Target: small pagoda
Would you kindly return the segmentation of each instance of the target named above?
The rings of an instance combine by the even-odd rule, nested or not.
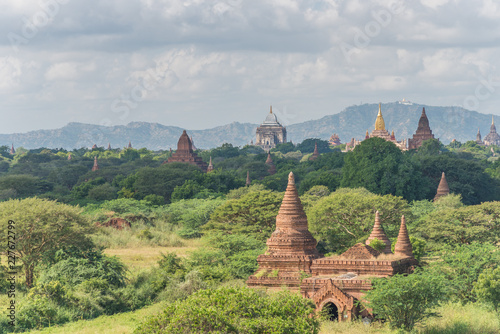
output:
[[[448,195],[450,192],[450,190],[444,172],[442,172],[441,180],[440,181],[438,186],[436,196],[435,194],[434,201],[435,201],[441,197]]]
[[[309,160],[313,161],[317,159],[319,156],[318,148],[317,143],[318,142],[315,142],[315,146],[314,151],[311,157],[309,157]]]
[[[265,163],[268,167],[268,171],[270,175],[272,175],[276,174],[277,171],[272,159],[270,152],[269,152]]]
[[[202,158],[197,156],[194,152],[192,143],[190,139],[185,130],[184,130],[178,141],[177,150],[173,153],[171,157],[169,157],[166,163],[170,163],[177,162],[186,163],[197,166],[204,172],[207,172],[208,167],[206,163],[202,161]]]
[[[419,120],[418,126],[416,132],[413,137],[408,140],[408,149],[417,149],[422,145],[423,141],[435,138],[430,128],[428,119],[425,111],[425,107],[423,107],[421,116]]]

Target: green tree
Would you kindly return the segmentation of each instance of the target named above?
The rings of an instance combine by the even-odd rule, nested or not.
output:
[[[319,322],[313,315],[315,306],[311,300],[303,298],[299,295],[285,291],[270,295],[263,295],[254,290],[246,288],[221,288],[214,290],[200,290],[186,299],[167,306],[164,312],[145,321],[135,332],[136,334],[147,333],[226,333],[257,334],[262,333],[303,334],[308,333],[317,334],[319,330]]]
[[[15,231],[15,248],[10,247],[9,251],[13,251],[22,263],[25,271],[26,285],[31,288],[33,281],[33,276],[35,268],[47,254],[53,254],[59,249],[70,247],[78,248],[87,247],[90,243],[86,234],[91,231],[88,221],[80,215],[80,210],[74,207],[36,198],[29,198],[22,200],[11,200],[0,203],[0,225],[4,231]],[[7,246],[7,233],[0,235],[0,241]]]
[[[401,216],[405,215],[410,227],[412,220],[410,208],[406,201],[401,198],[390,195],[381,196],[373,194],[362,188],[354,189],[342,188],[329,195],[318,200],[308,211],[309,229],[318,241],[318,248],[322,253],[335,252],[342,252],[356,243],[365,241],[373,229],[376,210],[380,211],[380,218],[388,237],[396,237],[400,227]]]
[[[283,154],[285,154],[296,150],[295,146],[292,142],[289,142],[285,143],[277,144],[275,148],[271,149],[271,152],[280,152]]]
[[[372,192],[378,194],[392,194],[397,196],[401,196],[408,200],[416,200],[421,199],[421,185],[419,169],[415,168],[411,160],[411,156],[403,154],[393,143],[377,137],[365,140],[352,151],[345,156],[345,163],[342,169],[342,179],[340,183],[340,187],[351,187],[349,188],[363,187]]]
[[[279,207],[283,198],[283,194],[265,190],[264,191],[250,192],[238,199],[229,200],[224,204],[218,207],[212,214],[210,220],[204,227],[204,231],[209,233],[216,232],[220,232],[232,234],[241,233],[254,236],[263,241],[267,239],[275,228],[275,219],[278,213]]]
[[[133,188],[140,198],[152,194],[163,196],[168,201],[170,201],[171,195],[176,186],[180,186],[187,180],[199,180],[202,176],[201,170],[195,166],[183,163],[169,163],[156,168],[147,167],[139,169],[136,174]],[[126,182],[127,178],[123,181]]]
[[[417,323],[430,316],[435,315],[431,310],[439,305],[444,296],[442,281],[440,277],[429,275],[424,272],[418,272],[407,276],[397,275],[387,278],[382,278],[373,280],[373,289],[368,291],[365,297],[368,302],[365,306],[372,309],[377,318],[386,320],[390,323],[391,327],[411,331]]]
[[[500,311],[500,266],[494,269],[492,268],[484,270],[479,276],[478,281],[474,283],[474,291],[480,301],[482,301],[488,304],[491,304],[497,313]]]
[[[464,304],[468,302],[476,302],[476,296],[473,291],[474,285],[483,271],[490,268],[497,268],[500,264],[500,253],[495,246],[488,244],[473,243],[469,245],[446,246],[440,253],[441,261],[432,262],[428,271],[430,275],[442,276],[446,280],[449,297]]]
[[[455,205],[456,201],[452,201],[454,197],[446,196],[448,199],[443,198],[443,202],[440,201],[435,205],[439,207],[419,221],[416,230],[423,237],[435,245],[446,243],[451,245],[456,244],[469,244],[473,242],[492,243],[496,243],[500,238],[500,202],[486,202],[479,205],[466,206],[455,208],[449,208],[447,204]],[[440,208],[441,204],[443,208]]]
[[[310,139],[306,139],[296,146],[296,150],[298,150],[303,153],[313,153],[314,149],[315,149],[315,145],[317,145],[319,154],[331,152],[328,141],[315,138],[308,138]]]

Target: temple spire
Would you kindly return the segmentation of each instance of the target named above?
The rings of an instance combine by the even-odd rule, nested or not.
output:
[[[67,159],[67,160],[71,160],[72,158],[71,153],[69,153]]]
[[[365,139],[369,139],[370,138],[368,130],[366,130]]]
[[[207,173],[213,171],[214,169],[214,167],[212,163],[212,157],[210,156],[209,164],[207,168]]]
[[[247,171],[246,184],[244,185],[249,186],[250,186],[251,182],[250,175],[249,176],[249,171]]]
[[[381,103],[379,103],[379,109],[375,125],[375,130],[385,130],[385,124],[381,111]]]
[[[381,241],[385,244],[385,248],[381,251],[387,254],[391,254],[391,242],[385,233],[385,232],[381,224],[380,219],[379,211],[376,211],[375,216],[375,221],[373,229],[369,237],[366,241],[365,243],[366,245],[370,245],[370,241],[376,238],[377,239]]]
[[[397,241],[395,247],[394,254],[396,255],[414,258],[412,247],[408,233],[406,225],[405,216],[403,215],[401,219],[401,223]]]
[[[128,148],[132,148],[131,141],[129,141],[128,146]]]
[[[314,151],[312,155],[309,159],[310,160],[316,160],[319,156],[318,148],[317,143],[317,142],[315,142],[315,146]]]
[[[94,160],[94,164],[92,168],[92,171],[96,171],[100,169],[99,168],[97,160],[97,156],[95,156]]]
[[[448,195],[450,192],[450,190],[444,172],[442,172],[442,176],[440,182],[438,186],[436,196],[435,194],[434,201],[435,201],[440,197]]]
[[[270,107],[270,114],[272,114],[272,104]]]
[[[10,149],[10,154],[13,155],[15,154],[15,150],[12,142],[11,151]]]

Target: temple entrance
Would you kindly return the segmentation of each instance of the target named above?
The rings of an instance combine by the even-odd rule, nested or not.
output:
[[[338,321],[339,315],[338,309],[336,305],[332,302],[327,302],[323,307],[321,311],[322,318],[332,321]]]

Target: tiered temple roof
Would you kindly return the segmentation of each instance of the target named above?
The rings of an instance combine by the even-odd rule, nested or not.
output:
[[[173,153],[171,157],[168,158],[167,163],[178,162],[186,163],[197,166],[204,172],[206,172],[208,168],[207,163],[203,162],[201,157],[198,157],[196,153],[194,153],[191,141],[185,129],[179,139],[177,147],[177,151]]]
[[[435,194],[434,201],[435,201],[440,197],[448,195],[450,192],[450,190],[444,172],[442,172],[442,176],[440,182],[438,186],[436,196]]]
[[[497,132],[496,129],[493,116],[492,117],[492,123],[490,128],[490,132],[485,136],[483,141],[486,146],[488,146],[493,145],[500,146],[500,137]]]
[[[384,253],[388,254],[392,253],[391,248],[391,242],[385,233],[380,221],[380,216],[379,211],[376,211],[375,217],[375,221],[373,229],[369,237],[366,241],[366,245],[370,245],[370,243],[373,239],[377,239],[385,243],[385,247],[383,250]]]
[[[278,144],[282,143],[286,143],[286,134],[287,136],[286,128],[281,125],[278,121],[277,117],[272,111],[272,105],[270,111],[265,120],[256,130],[256,140],[255,145],[262,147],[264,150],[268,151],[273,148]]]
[[[416,132],[413,137],[408,140],[408,149],[417,149],[422,145],[423,141],[434,138],[434,135],[433,135],[429,125],[429,121],[425,112],[425,108],[423,108]]]
[[[403,215],[401,219],[400,231],[399,232],[397,241],[395,245],[394,255],[398,256],[409,257],[413,258],[413,252],[412,247],[408,233],[406,225],[406,223],[404,215]]]
[[[310,266],[313,260],[320,256],[316,248],[317,242],[308,230],[308,221],[297,192],[293,173],[291,172],[288,178],[288,185],[284,197],[276,219],[276,229],[267,241],[268,248],[265,254],[259,256],[257,260],[259,267],[257,273],[262,272],[268,274],[274,271],[278,272],[277,277],[268,277],[265,275],[258,277],[254,275],[249,278],[247,282],[248,286],[256,286],[277,287],[286,286],[297,289],[300,285],[300,272],[310,273]]]
[[[341,145],[341,141],[338,135],[339,134],[334,133],[330,138],[329,140],[329,144],[333,146],[336,146]]]
[[[381,105],[379,102],[379,109],[375,124],[375,128],[369,136],[368,135],[368,130],[365,139],[376,137],[384,139],[393,142],[396,146],[402,150],[406,150],[406,140],[405,140],[398,142],[395,138],[394,132],[392,133],[392,137],[386,129],[385,126],[385,122],[382,115],[381,109]]]

